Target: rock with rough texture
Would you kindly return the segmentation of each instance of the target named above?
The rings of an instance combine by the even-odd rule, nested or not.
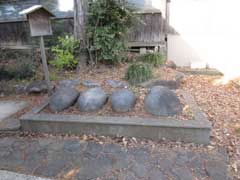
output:
[[[109,79],[111,80],[108,80],[106,81],[108,85],[112,87],[113,88],[123,88],[128,86],[128,84],[124,82],[113,80]]]
[[[90,80],[86,80],[82,82],[82,85],[89,88],[99,87],[101,85],[98,83],[94,82]]]
[[[176,72],[175,80],[180,83],[185,76],[185,74],[181,72]]]
[[[67,80],[63,80],[58,83],[60,88],[65,87],[69,87],[74,88],[78,85],[80,85],[81,81],[80,83],[80,79],[65,79]]]
[[[111,104],[113,111],[118,112],[125,112],[129,111],[134,107],[136,100],[136,98],[132,91],[131,91],[127,89],[124,89],[116,91],[111,95]]]
[[[92,88],[82,93],[79,98],[77,103],[80,110],[81,111],[85,112],[89,112],[96,111],[102,108],[105,103],[107,102],[108,96],[100,87],[95,87],[97,88]]]
[[[46,81],[36,81],[32,83],[27,86],[27,92],[30,93],[46,93],[48,91],[48,87]]]
[[[144,107],[147,112],[154,115],[159,116],[172,116],[178,114],[182,109],[180,101],[175,93],[173,92],[169,89],[165,87],[161,86],[155,86],[150,90],[148,94],[145,98],[144,103]]]
[[[51,111],[55,112],[59,112],[63,111],[63,110],[68,108],[75,103],[79,95],[79,92],[73,88],[69,87],[70,88],[65,87],[64,88],[60,88],[51,96],[49,106],[51,110]]]
[[[169,60],[169,61],[166,62],[166,67],[170,68],[175,69],[177,68],[177,64],[176,66],[175,62]]]

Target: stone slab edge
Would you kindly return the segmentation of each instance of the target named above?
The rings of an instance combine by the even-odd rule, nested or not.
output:
[[[205,116],[196,104],[193,98],[187,93],[182,92],[185,99],[189,105],[193,110],[195,116],[194,120],[178,120],[169,118],[155,119],[144,118],[130,117],[90,116],[72,115],[67,115],[45,114],[43,113],[39,114],[47,105],[49,103],[45,103],[46,106],[42,106],[39,108],[37,113],[33,113],[34,111],[26,114],[20,118],[22,129],[24,131],[30,131],[44,133],[56,133],[79,134],[79,135],[86,134],[104,135],[115,136],[117,135],[122,136],[130,136],[142,138],[161,139],[165,138],[166,139],[177,141],[181,141],[202,144],[208,144],[210,140],[211,123],[205,118]]]
[[[51,179],[42,178],[34,176],[27,175],[16,173],[13,172],[0,170],[0,180],[49,180]]]
[[[24,109],[28,106],[28,103],[23,101],[16,101],[16,103],[21,103],[19,108],[18,111],[15,112],[8,117],[7,117],[4,119],[0,121],[0,133],[13,132],[19,131],[20,129],[20,123],[18,119],[12,118],[15,114]],[[1,101],[4,102],[11,102],[9,101]]]
[[[223,73],[216,69],[187,69],[189,70],[185,69],[178,69],[178,71],[184,73],[184,74],[197,75],[201,75],[216,76],[223,76]]]

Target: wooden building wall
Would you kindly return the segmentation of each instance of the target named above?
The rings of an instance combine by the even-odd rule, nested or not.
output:
[[[20,49],[25,48],[28,46],[39,46],[38,39],[30,36],[30,30],[28,22],[22,22],[1,23],[0,24],[0,48],[18,48]],[[46,45],[50,45],[56,41],[57,36],[60,36],[66,33],[68,34],[72,34],[73,32],[73,28],[74,24],[73,23],[73,19],[61,19],[57,20],[53,20],[52,23],[53,32],[53,36],[47,36],[45,37]]]
[[[131,30],[128,38],[130,46],[145,46],[159,44],[164,41],[164,21],[161,13],[144,13],[138,15],[139,20],[136,24]]]
[[[19,46],[29,44],[31,44],[31,40],[30,35],[28,24],[27,22],[17,22],[13,23],[0,23],[0,46]]]

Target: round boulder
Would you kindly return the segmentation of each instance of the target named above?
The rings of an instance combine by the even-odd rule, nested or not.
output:
[[[114,80],[110,79],[106,81],[108,85],[112,87],[113,88],[124,88],[128,86],[128,84],[124,82]]]
[[[136,100],[136,98],[132,91],[126,89],[122,89],[122,90],[115,91],[111,96],[111,104],[113,111],[118,112],[125,112],[129,111],[134,107]]]
[[[155,86],[150,90],[148,94],[145,98],[144,103],[144,107],[147,112],[154,115],[159,116],[172,116],[178,114],[182,109],[180,101],[175,93],[169,89],[165,87],[161,86]]]
[[[81,111],[86,112],[90,112],[95,111],[101,109],[103,105],[107,102],[108,97],[106,93],[99,87],[95,87],[97,88],[92,88],[82,93],[78,99],[78,106],[80,110]]]
[[[74,104],[77,99],[79,95],[79,92],[73,88],[69,88],[65,87],[64,88],[60,88],[51,96],[49,106],[52,112],[58,112],[62,111],[67,108]]]
[[[175,64],[176,63],[170,60],[166,62],[166,67],[174,69],[178,68],[177,67],[177,65]]]
[[[69,87],[74,88],[78,85],[80,85],[81,81],[80,83],[80,79],[67,79],[63,80],[58,83],[59,87],[60,88]]]
[[[94,82],[90,80],[86,80],[82,82],[82,85],[88,88],[91,88],[98,87],[101,85],[98,83]]]

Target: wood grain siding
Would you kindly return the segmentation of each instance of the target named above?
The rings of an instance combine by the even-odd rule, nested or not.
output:
[[[162,14],[160,13],[146,13],[144,14],[139,14],[139,20],[136,24],[131,30],[129,34],[128,39],[129,43],[132,44],[137,43],[135,44],[145,43],[149,44],[150,43],[159,43],[163,41],[164,40],[163,27],[163,23]]]
[[[11,48],[24,49],[28,49],[32,46],[33,47],[39,47],[39,43],[37,38],[35,38],[31,37],[29,24],[26,20],[25,22],[20,22],[4,23],[0,23],[0,48]],[[46,46],[49,46],[49,42],[50,43],[59,36],[63,35],[65,33],[69,34],[73,34],[73,19],[62,19],[60,20],[52,20],[53,36],[48,36],[45,38]]]
[[[14,45],[12,46],[21,45],[30,44],[30,37],[29,26],[27,22],[16,22],[14,23],[0,23],[0,46],[9,45]]]
[[[52,35],[52,30],[50,21],[50,17],[48,13],[46,13],[46,11],[42,9],[38,10],[37,11],[30,14],[28,16],[31,32],[31,36],[39,36]]]

